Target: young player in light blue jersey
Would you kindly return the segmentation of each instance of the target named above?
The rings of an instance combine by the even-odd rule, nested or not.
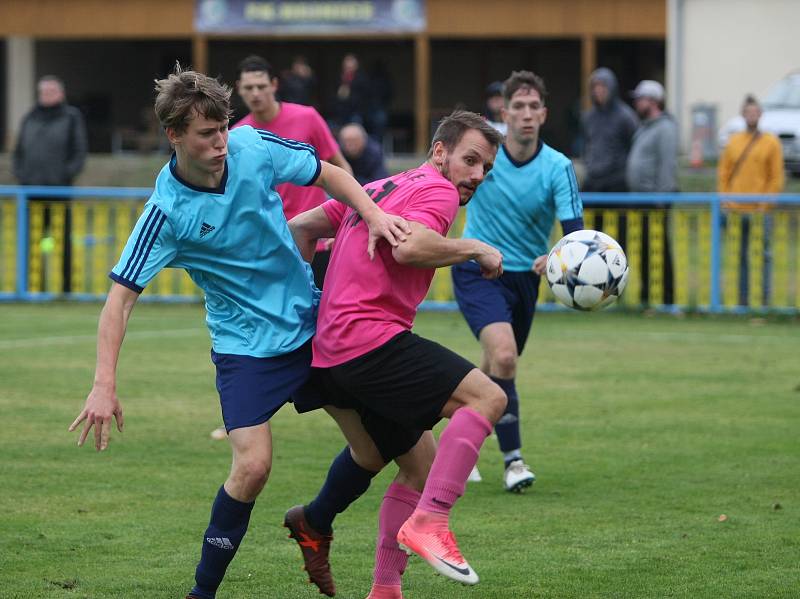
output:
[[[395,247],[408,230],[405,220],[384,214],[349,174],[337,167],[320,162],[313,147],[246,126],[228,134],[231,90],[208,76],[178,68],[174,74],[156,83],[156,114],[176,152],[157,177],[155,189],[129,239],[119,262],[109,274],[113,282],[99,321],[95,381],[82,411],[68,430],[73,431],[85,420],[78,442],[82,446],[93,426],[96,450],[108,447],[112,416],[121,432],[123,424],[122,408],[116,394],[116,365],[129,316],[142,290],[163,267],[183,268],[203,290],[223,417],[234,455],[230,474],[218,492],[203,539],[201,558],[189,598],[212,599],[246,532],[254,502],[266,482],[271,466],[272,445],[269,419],[308,378],[319,291],[314,287],[310,267],[302,258],[289,231],[275,186],[283,182],[320,186],[358,211],[370,228],[368,249],[370,256],[381,237]]]
[[[484,280],[476,263],[454,265],[452,272],[456,300],[471,329],[480,342],[483,350],[482,368],[508,395],[507,411],[495,427],[505,464],[504,485],[506,490],[518,492],[534,483],[536,477],[522,458],[521,447],[519,401],[515,384],[517,360],[524,348],[534,316],[540,278],[545,269],[549,238],[555,219],[560,220],[564,234],[583,228],[582,205],[570,159],[541,142],[540,129],[547,117],[545,102],[546,88],[541,77],[527,71],[512,72],[503,87],[503,118],[508,127],[506,141],[499,151],[493,168],[475,193],[467,209],[467,221],[463,237],[478,239],[499,249],[503,254],[504,274],[496,280]],[[471,479],[480,479],[475,470]]]

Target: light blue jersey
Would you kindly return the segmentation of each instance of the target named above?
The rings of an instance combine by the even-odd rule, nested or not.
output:
[[[462,236],[481,240],[500,250],[503,255],[503,269],[511,272],[530,271],[536,258],[548,252],[549,237],[555,220],[566,221],[581,218],[583,211],[573,167],[568,158],[540,141],[536,154],[527,163],[517,163],[509,156],[504,145],[499,150],[493,168],[477,189],[467,207],[466,227]]]
[[[230,131],[225,171],[218,189],[199,188],[180,179],[175,170],[175,157],[161,170],[153,192],[127,243],[119,261],[110,274],[113,280],[139,293],[162,268],[184,268],[205,294],[207,321],[214,350],[218,353],[271,357],[287,353],[303,345],[314,333],[319,293],[314,286],[310,267],[302,258],[289,231],[276,185],[286,182],[308,186],[319,177],[321,165],[313,147],[246,126]]]

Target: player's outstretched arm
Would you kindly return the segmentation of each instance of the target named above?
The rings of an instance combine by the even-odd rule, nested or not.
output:
[[[352,167],[351,166],[340,150],[332,156],[326,161],[329,163],[339,167],[346,171],[348,174],[353,175]]]
[[[314,184],[323,188],[332,197],[355,209],[368,226],[369,232],[369,238],[367,251],[371,259],[374,255],[374,249],[379,239],[386,239],[393,248],[403,241],[410,232],[407,222],[402,217],[386,213],[377,206],[353,177],[342,169],[323,161],[320,175]]]
[[[288,222],[289,229],[305,261],[310,262],[313,258],[316,244],[318,239],[334,237],[336,231],[323,208],[319,206],[315,208],[297,215]]]
[[[393,249],[393,256],[398,263],[419,268],[436,268],[474,260],[480,265],[484,278],[496,278],[502,274],[502,254],[495,248],[479,240],[466,238],[458,239],[447,238],[418,222],[410,221],[411,233],[406,241]]]
[[[107,449],[110,433],[112,415],[116,421],[119,432],[123,430],[123,417],[122,408],[116,395],[116,367],[121,346],[129,317],[139,296],[136,292],[113,282],[99,320],[97,346],[97,360],[93,387],[87,398],[83,409],[68,429],[72,433],[81,422],[85,423],[78,440],[78,445],[82,447],[93,425],[96,451],[101,451]]]

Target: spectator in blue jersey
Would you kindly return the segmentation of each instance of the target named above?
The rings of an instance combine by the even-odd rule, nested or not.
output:
[[[353,171],[353,175],[362,186],[389,176],[385,165],[383,152],[380,146],[376,141],[369,137],[364,127],[357,123],[350,123],[341,128],[339,135],[339,140],[343,154]]]
[[[572,165],[567,157],[542,142],[540,130],[547,118],[545,83],[540,76],[528,71],[515,71],[504,83],[502,117],[507,126],[506,141],[498,152],[494,166],[475,193],[467,209],[464,237],[477,239],[499,249],[503,255],[504,272],[497,280],[487,280],[481,276],[480,267],[473,262],[454,265],[452,275],[456,300],[469,326],[480,342],[483,351],[482,368],[505,392],[508,398],[506,412],[494,427],[504,459],[504,486],[507,491],[518,492],[534,483],[535,476],[521,454],[520,405],[515,383],[518,358],[524,349],[534,317],[540,278],[545,269],[549,238],[555,220],[559,219],[564,234],[583,228],[583,210]],[[478,472],[473,472],[472,480],[479,480]]]
[[[283,182],[319,186],[358,211],[370,229],[368,252],[372,256],[377,242],[383,238],[395,247],[408,230],[406,222],[382,212],[351,176],[338,167],[320,161],[313,147],[245,126],[228,133],[231,90],[213,78],[177,67],[175,73],[156,83],[155,111],[175,152],[159,174],[153,192],[116,265],[109,275],[113,282],[99,321],[96,368],[93,387],[70,431],[85,422],[77,443],[81,446],[94,426],[95,447],[100,452],[108,447],[112,417],[121,432],[124,414],[116,393],[116,366],[128,319],[144,288],[163,267],[184,268],[205,294],[208,325],[224,423],[229,434],[233,457],[230,474],[216,495],[189,599],[212,599],[245,534],[255,500],[266,483],[272,464],[272,444],[269,420],[308,377],[319,292],[313,285],[310,267],[301,256],[290,233],[275,186]]]

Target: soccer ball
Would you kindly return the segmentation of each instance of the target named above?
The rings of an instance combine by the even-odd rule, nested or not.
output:
[[[570,233],[557,242],[548,255],[546,270],[547,281],[557,299],[568,307],[579,310],[595,310],[603,308],[614,302],[622,293],[627,283],[629,271],[626,255],[619,244],[611,237],[605,233],[592,230],[581,230]]]

